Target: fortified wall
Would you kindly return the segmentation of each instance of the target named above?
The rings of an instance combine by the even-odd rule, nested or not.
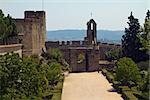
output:
[[[23,19],[13,19],[14,22],[17,28],[17,30],[19,34],[20,39],[19,42],[20,43],[23,45],[23,55],[29,55],[36,54],[40,55],[42,51],[42,48],[45,48],[45,41],[46,27],[45,16],[45,12],[43,11],[25,11],[24,14],[25,15]]]
[[[99,65],[99,61],[105,59],[105,53],[110,50],[118,48],[122,47],[121,46],[117,44],[110,44],[97,42],[97,34],[96,23],[92,18],[87,24],[87,35],[84,39],[84,41],[48,41],[45,43],[46,47],[47,50],[51,48],[56,48],[60,49],[63,53],[66,60],[70,65],[72,72],[89,71],[93,71],[98,70],[101,66]],[[78,58],[81,53],[85,58],[81,63],[78,62]]]
[[[71,66],[71,70],[74,72],[85,71],[94,71],[99,69],[100,68],[105,66],[105,64],[101,64],[100,66],[99,61],[101,60],[105,60],[105,54],[106,52],[114,49],[120,48],[122,47],[118,44],[114,44],[102,43],[98,42],[96,46],[92,45],[93,44],[88,41],[47,41],[46,44],[46,49],[52,48],[56,48],[60,49],[63,53],[66,60],[70,65]],[[78,57],[81,53],[82,54],[84,55],[86,59],[81,63],[77,63]],[[108,64],[107,64],[109,66],[113,66]]]

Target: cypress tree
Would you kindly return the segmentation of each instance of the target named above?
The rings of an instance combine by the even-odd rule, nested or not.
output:
[[[139,35],[141,31],[140,30],[140,25],[137,18],[136,18],[132,15],[132,11],[131,14],[128,18],[129,20],[129,22],[127,22],[129,26],[128,28],[125,28],[125,35],[122,36],[122,51],[124,58],[125,56],[128,57],[132,58],[134,61],[138,62],[137,61],[141,60],[142,53],[139,49],[141,48],[141,45]]]

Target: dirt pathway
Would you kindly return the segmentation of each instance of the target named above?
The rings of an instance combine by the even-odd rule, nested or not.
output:
[[[109,90],[113,89],[111,85],[107,80],[101,73],[93,72],[90,72],[86,73],[73,73],[69,74],[69,76],[65,78],[63,89],[62,98],[62,100],[124,100],[121,97],[121,95],[116,93],[117,92],[110,92]]]

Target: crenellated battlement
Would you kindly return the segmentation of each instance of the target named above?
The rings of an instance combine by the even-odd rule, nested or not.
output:
[[[81,47],[94,46],[89,42],[91,41],[48,41],[44,44],[46,44],[46,47],[55,47],[56,48],[63,47],[67,46],[65,47]],[[122,46],[120,44],[116,44],[110,43],[112,44],[106,43],[104,43],[98,42],[97,45],[98,46],[102,48],[119,48]]]
[[[26,11],[24,12],[25,18],[24,16],[25,20],[27,18],[43,18],[41,17],[45,16],[45,11]]]

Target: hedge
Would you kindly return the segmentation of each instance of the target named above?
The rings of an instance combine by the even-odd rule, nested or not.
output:
[[[128,86],[120,86],[118,87],[120,92],[121,93],[123,98],[126,100],[138,100],[136,96],[134,95],[135,91],[134,93]]]
[[[63,81],[59,81],[55,87],[52,89],[57,90],[62,90],[63,86]]]
[[[102,70],[102,74],[105,76],[106,76],[107,70],[105,69],[100,69]]]
[[[109,72],[107,72],[106,75],[107,80],[111,83],[113,82],[114,78],[114,76]]]
[[[117,88],[121,85],[120,82],[112,80],[114,81],[111,83],[113,83],[113,87],[116,89],[119,89]]]
[[[127,86],[118,86],[117,90],[118,90],[119,93],[123,93],[123,91],[131,91],[131,89]]]
[[[52,99],[50,100],[61,100],[61,93],[54,93]]]
[[[132,91],[123,91],[122,96],[125,100],[139,100],[133,95]]]

